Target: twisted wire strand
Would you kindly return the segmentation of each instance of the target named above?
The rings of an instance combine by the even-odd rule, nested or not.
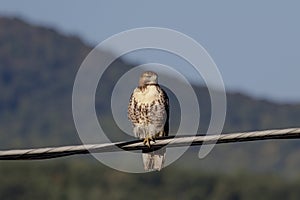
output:
[[[232,133],[217,135],[195,136],[188,136],[174,137],[174,136],[162,138],[157,139],[150,147],[144,145],[142,140],[138,140],[110,143],[98,144],[78,145],[57,147],[37,148],[33,149],[11,150],[6,150],[0,151],[0,160],[26,160],[47,159],[68,156],[78,154],[101,153],[107,152],[124,151],[129,151],[142,150],[153,151],[159,148],[164,147],[169,148],[174,147],[191,146],[200,145],[228,143],[242,142],[251,141],[261,140],[280,139],[300,139],[300,128],[289,128],[287,129],[282,129],[268,130],[236,133]]]

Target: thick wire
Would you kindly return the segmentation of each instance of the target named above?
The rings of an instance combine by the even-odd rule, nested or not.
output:
[[[247,132],[236,133],[232,133],[217,135],[195,136],[167,137],[158,139],[152,144],[150,148],[143,144],[142,140],[126,141],[122,142],[99,144],[77,145],[71,146],[53,147],[30,149],[14,150],[10,150],[0,151],[0,160],[26,160],[47,159],[68,156],[78,154],[103,153],[107,152],[144,150],[149,151],[153,151],[159,148],[163,147],[167,148],[176,147],[187,146],[202,145],[213,144],[230,143],[252,141],[262,140],[277,139],[300,139],[300,128],[290,128],[288,129],[282,129],[270,130]]]

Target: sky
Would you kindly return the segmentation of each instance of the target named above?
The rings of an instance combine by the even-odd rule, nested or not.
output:
[[[235,1],[231,0],[225,1],[174,1],[169,0],[161,1],[154,0],[150,1],[132,0],[125,1],[73,0],[53,0],[49,1],[31,0],[22,1],[12,0],[0,0],[0,15],[9,16],[16,16],[35,24],[54,28],[65,34],[76,35],[92,46],[95,46],[110,36],[129,29],[143,27],[161,27],[173,29],[182,32],[200,43],[208,52],[220,70],[227,91],[239,91],[255,97],[282,102],[300,102],[299,80],[300,70],[300,28],[299,24],[300,14],[300,1],[255,0],[251,1]],[[142,62],[151,62],[155,56],[155,62],[164,62],[173,64],[179,60],[172,59],[167,55],[154,52],[131,55],[130,59]]]

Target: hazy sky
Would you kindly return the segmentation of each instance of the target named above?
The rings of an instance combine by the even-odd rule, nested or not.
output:
[[[79,0],[53,0],[49,1],[31,0],[22,1],[12,0],[0,0],[0,14],[21,17],[33,23],[53,27],[64,33],[78,35],[90,44],[95,45],[112,35],[125,30],[138,27],[153,26],[171,28],[186,34],[204,46],[216,63],[222,75],[227,90],[243,91],[254,96],[282,101],[300,102],[300,93],[299,89],[300,81],[300,11],[300,1],[281,1],[269,0],[262,1],[258,0],[248,1],[180,1],[143,1],[139,0],[131,1],[107,1],[89,0],[85,1]],[[140,61],[148,61],[143,56],[135,58]]]

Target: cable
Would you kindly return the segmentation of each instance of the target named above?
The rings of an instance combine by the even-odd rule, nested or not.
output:
[[[215,143],[219,144],[224,143],[228,143],[241,142],[261,140],[278,139],[300,139],[300,128],[291,128],[287,129],[283,129],[269,130],[248,132],[232,133],[217,135],[195,136],[167,137],[158,139],[151,145],[151,149],[143,144],[142,140],[138,140],[121,142],[100,144],[77,145],[71,146],[54,147],[42,148],[31,149],[15,150],[10,150],[0,151],[0,160],[24,160],[47,159],[68,156],[78,154],[101,153],[107,152],[144,150],[153,151],[165,146],[167,148],[184,146],[205,145]]]

